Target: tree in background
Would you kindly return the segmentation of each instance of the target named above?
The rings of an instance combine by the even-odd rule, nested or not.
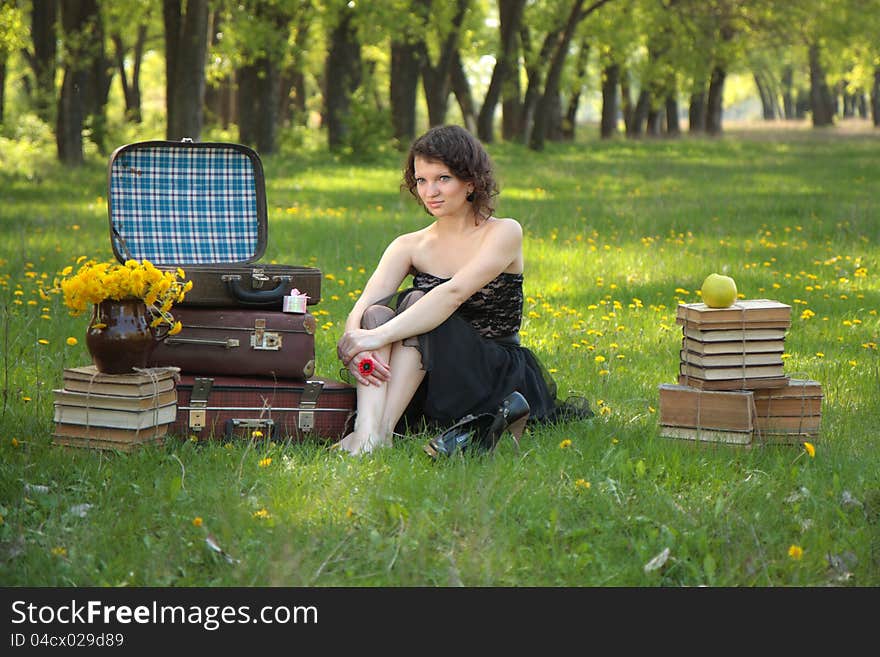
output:
[[[87,117],[93,117],[93,138],[99,146],[103,147],[103,111],[109,87],[109,77],[106,73],[106,60],[104,56],[104,36],[101,18],[96,0],[80,0],[76,2],[66,2],[61,4],[61,21],[63,36],[62,60],[64,73],[58,104],[55,135],[59,160],[70,165],[78,165],[84,163],[83,142],[83,128]]]
[[[24,46],[24,13],[12,3],[0,5],[0,124],[3,123],[5,107],[5,98],[7,63],[11,54]]]
[[[207,48],[209,19],[208,0],[186,0],[185,10],[182,0],[162,0],[165,41],[166,73],[166,97],[167,115],[166,138],[173,141],[191,137],[195,142],[200,138],[203,125],[203,107],[205,88],[205,64]]]
[[[59,8],[59,0],[32,0],[30,19],[32,49],[23,48],[22,52],[30,68],[31,76],[24,78],[26,92],[30,99],[37,116],[47,123],[54,123],[55,117],[57,56]]]

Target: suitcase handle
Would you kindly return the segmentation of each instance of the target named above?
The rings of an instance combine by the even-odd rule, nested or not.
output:
[[[165,341],[167,345],[184,344],[203,345],[223,347],[227,349],[236,348],[240,346],[239,339],[234,339],[216,340],[192,338],[184,338],[168,337]]]
[[[243,304],[252,305],[271,305],[280,301],[285,295],[288,287],[283,276],[278,284],[274,289],[268,290],[247,290],[241,284],[241,277],[237,275],[228,275],[222,277],[232,295]]]

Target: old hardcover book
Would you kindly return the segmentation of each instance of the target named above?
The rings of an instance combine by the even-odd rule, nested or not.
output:
[[[783,340],[787,332],[785,328],[751,328],[699,329],[686,324],[682,329],[684,337],[701,342],[729,342],[733,341],[746,342],[752,341]]]
[[[821,415],[805,415],[803,416],[770,416],[768,417],[756,416],[756,429],[763,432],[774,433],[778,432],[785,433],[789,432],[802,433],[815,433],[819,431],[821,422]]]
[[[719,354],[703,355],[685,350],[680,350],[680,361],[703,367],[717,367],[751,365],[783,365],[782,352],[764,352],[754,353],[748,352],[728,354]]]
[[[822,398],[823,394],[822,387],[820,383],[814,380],[808,379],[790,379],[785,387],[772,390],[763,391],[755,394],[756,401],[760,399],[774,400],[792,398]]]
[[[676,318],[678,323],[688,323],[710,325],[731,323],[735,326],[744,324],[749,325],[756,322],[789,326],[791,319],[791,306],[777,301],[765,299],[738,300],[731,306],[723,308],[712,308],[703,303],[678,304]]]
[[[97,408],[78,406],[72,406],[55,403],[54,408],[54,421],[58,423],[76,424],[92,426],[112,427],[127,429],[144,429],[152,426],[170,423],[175,420],[177,412],[176,402],[155,408],[139,410],[128,410]]]
[[[738,431],[751,431],[754,427],[754,416],[753,393],[749,391],[705,391],[682,385],[663,384],[659,385],[659,400],[660,424],[670,426]]]
[[[153,408],[175,402],[177,401],[177,390],[173,388],[162,392],[140,396],[105,395],[59,389],[53,390],[55,403],[71,406],[86,406],[92,408],[99,408],[129,410],[137,410]]]
[[[764,377],[745,379],[735,379],[705,380],[680,374],[678,377],[678,384],[705,390],[755,390],[771,388],[780,388],[786,386],[789,381],[789,377],[785,376],[777,377]]]
[[[675,321],[684,327],[707,330],[751,329],[788,329],[791,325],[790,321],[775,320],[773,321],[762,321],[758,320],[749,322],[736,321],[705,323],[680,320]]]
[[[152,368],[144,372],[133,372],[129,374],[107,374],[99,373],[94,365],[78,367],[65,368],[63,372],[63,388],[69,391],[84,392],[94,394],[142,397],[148,395],[173,389],[175,385],[175,378],[179,372],[179,368]]]
[[[707,380],[740,379],[778,377],[784,375],[784,367],[782,363],[774,365],[748,365],[723,367],[703,367],[684,362],[680,362],[680,373],[689,377]]]
[[[759,398],[756,394],[755,399],[756,412],[761,417],[786,417],[817,416],[821,414],[822,397],[801,397]]]
[[[171,425],[167,423],[141,429],[127,429],[63,423],[55,423],[53,433],[56,437],[92,439],[108,442],[140,442],[147,441],[167,435]]]
[[[761,353],[784,352],[784,339],[772,340],[750,340],[746,342],[742,340],[711,342],[706,342],[683,337],[682,342],[682,350],[703,355],[726,354]]]
[[[815,442],[820,439],[819,429],[815,431],[800,432],[790,431],[773,431],[755,432],[753,440],[757,443],[783,445],[796,445],[801,444],[806,441]]]
[[[695,428],[660,425],[659,435],[665,437],[697,441],[749,445],[751,444],[753,435],[752,431],[735,431],[715,429]]]

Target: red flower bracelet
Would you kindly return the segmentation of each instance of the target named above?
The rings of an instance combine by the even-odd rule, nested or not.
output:
[[[367,376],[371,374],[374,368],[374,364],[371,358],[365,358],[359,363],[358,368],[361,374]]]

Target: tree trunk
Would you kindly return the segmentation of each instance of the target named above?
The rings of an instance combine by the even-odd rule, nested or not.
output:
[[[548,60],[559,37],[559,31],[551,31],[546,35],[539,54],[535,61],[526,65],[526,72],[528,81],[522,107],[521,141],[526,144],[530,142],[534,119],[535,109],[541,94],[541,88],[543,81],[543,63]],[[522,25],[521,30],[521,40],[525,50],[531,50],[528,46],[530,39],[528,26]]]
[[[795,119],[795,106],[793,94],[793,67],[787,66],[783,69],[781,81],[783,106],[783,115],[786,120],[791,120]]]
[[[142,112],[140,82],[140,71],[147,34],[147,24],[140,24],[137,29],[137,35],[132,54],[132,72],[130,81],[125,65],[126,49],[122,35],[118,33],[113,34],[111,38],[114,45],[114,51],[117,69],[119,73],[125,105],[125,115],[128,120],[138,124],[142,123]]]
[[[276,40],[265,40],[255,55],[252,49],[248,51],[248,60],[237,72],[239,87],[237,110],[239,122],[239,137],[242,142],[253,147],[260,153],[269,154],[277,152],[281,86],[281,70],[279,64],[283,56],[280,37]],[[284,10],[284,6],[260,1],[255,5],[253,14],[255,22],[275,35],[284,35],[283,43],[286,47],[292,16]]]
[[[421,47],[416,43],[392,40],[390,49],[391,53],[390,72],[390,95],[392,132],[399,149],[406,149],[415,137],[416,127],[416,104],[421,66]]]
[[[680,136],[681,132],[679,120],[679,106],[676,94],[671,94],[665,99],[666,131],[670,137],[676,137]]]
[[[825,78],[825,74],[820,59],[820,50],[818,44],[811,44],[809,48],[810,83],[810,104],[812,111],[812,127],[822,127],[834,124],[833,100]]]
[[[600,127],[600,137],[604,139],[610,138],[616,135],[617,131],[618,112],[617,93],[617,88],[620,82],[620,66],[616,63],[612,63],[605,66],[602,73],[602,105]]]
[[[708,92],[706,112],[706,131],[709,135],[716,136],[722,134],[723,103],[723,92],[726,76],[726,72],[720,65],[716,65],[712,71]]]
[[[445,123],[448,104],[448,98],[451,88],[451,71],[454,54],[458,48],[458,42],[461,25],[470,0],[458,0],[456,12],[452,20],[452,26],[442,45],[437,64],[431,65],[430,56],[423,41],[420,45],[422,49],[422,78],[428,113],[429,122],[431,126],[441,125]]]
[[[113,69],[113,62],[107,57],[105,46],[106,41],[102,16],[95,0],[94,5],[94,18],[90,21],[88,41],[90,45],[88,50],[89,72],[87,82],[89,88],[85,96],[88,103],[86,110],[87,120],[90,130],[90,140],[97,146],[99,154],[106,155],[107,151],[106,140],[107,136],[106,117],[106,108],[108,101]]]
[[[455,50],[451,73],[451,81],[452,89],[459,106],[465,126],[470,133],[477,134],[477,114],[468,78],[461,59],[459,49]]]
[[[282,73],[282,80],[280,98],[279,121],[280,125],[308,125],[308,115],[306,103],[307,93],[305,67],[305,56],[310,42],[309,29],[314,17],[309,7],[297,14],[295,29],[297,48],[294,52],[291,63]]]
[[[644,132],[651,106],[650,92],[644,88],[640,90],[634,110],[633,109],[630,125],[626,136],[636,138],[641,137]]]
[[[625,135],[630,136],[633,130],[633,118],[635,111],[632,101],[629,77],[629,71],[625,68],[621,68],[620,75],[621,107],[621,111],[624,123],[624,131]]]
[[[50,124],[53,122],[56,93],[57,47],[58,40],[57,25],[59,10],[59,0],[32,0],[31,25],[31,33],[34,49],[32,54],[25,53],[33,73],[34,81],[32,88],[28,89],[36,114],[44,121]],[[76,8],[70,7],[67,12],[75,12]]]
[[[280,80],[278,68],[272,57],[259,57],[255,62],[239,67],[235,76],[238,82],[237,109],[240,141],[261,153],[269,154],[277,151],[277,138]]]
[[[496,105],[502,97],[510,98],[503,92],[518,71],[517,54],[517,38],[521,24],[525,0],[498,0],[499,14],[500,50],[484,100],[477,119],[477,136],[485,143],[491,143],[494,139],[494,117]],[[517,83],[517,105],[519,103]]]
[[[235,102],[234,93],[231,89],[233,83],[232,76],[227,74],[221,79],[215,80],[210,83],[206,82],[204,103],[206,123],[217,123],[224,129],[229,129],[231,112],[229,102]],[[223,12],[214,10],[211,14],[210,47],[216,47],[219,43],[219,36],[224,29],[223,20]]]
[[[872,91],[871,94],[871,113],[873,125],[876,128],[880,128],[880,66],[876,66],[874,70]]]
[[[646,135],[653,137],[658,137],[662,135],[664,113],[662,109],[653,107],[653,104],[648,110],[646,121]]]
[[[754,70],[753,76],[759,95],[760,100],[762,107],[762,118],[766,121],[771,121],[775,119],[775,109],[771,90],[768,84],[764,81],[763,76],[760,72]]]
[[[562,71],[571,41],[575,30],[583,16],[582,12],[584,0],[573,0],[563,31],[555,44],[549,66],[544,91],[537,102],[534,117],[534,122],[528,145],[533,150],[539,151],[543,149],[546,137],[551,127],[552,111],[552,103],[557,102]]]
[[[181,0],[163,0],[163,15],[165,27],[166,53],[166,93],[167,115],[166,138],[170,140],[188,138],[199,141],[204,120],[205,64],[208,40],[208,0],[187,0],[185,15],[182,11]]]
[[[330,44],[325,67],[325,113],[324,120],[328,134],[328,146],[331,151],[337,151],[348,145],[350,129],[351,96],[361,83],[361,51],[353,19],[354,15],[351,7],[345,6],[342,10],[341,18],[330,35]]]
[[[6,50],[0,50],[0,126],[3,123],[5,110],[5,86],[8,56]]]
[[[701,89],[700,91],[692,93],[689,100],[689,107],[688,111],[689,121],[689,133],[701,133],[705,132],[706,126],[706,95],[705,91]]]
[[[589,56],[589,47],[586,37],[581,40],[576,62],[574,76],[574,80],[570,90],[570,96],[565,116],[562,122],[560,133],[560,138],[564,140],[574,141],[576,133],[577,121],[577,116],[582,89],[586,82],[587,65]]]
[[[67,51],[61,92],[58,104],[56,127],[56,141],[58,158],[64,164],[74,166],[82,165],[84,160],[82,130],[85,118],[91,105],[87,94],[90,89],[89,76],[92,63],[90,59],[89,46],[93,43],[91,31],[98,9],[95,0],[83,0],[79,2],[66,2],[61,5],[61,21],[63,37],[67,46]]]

